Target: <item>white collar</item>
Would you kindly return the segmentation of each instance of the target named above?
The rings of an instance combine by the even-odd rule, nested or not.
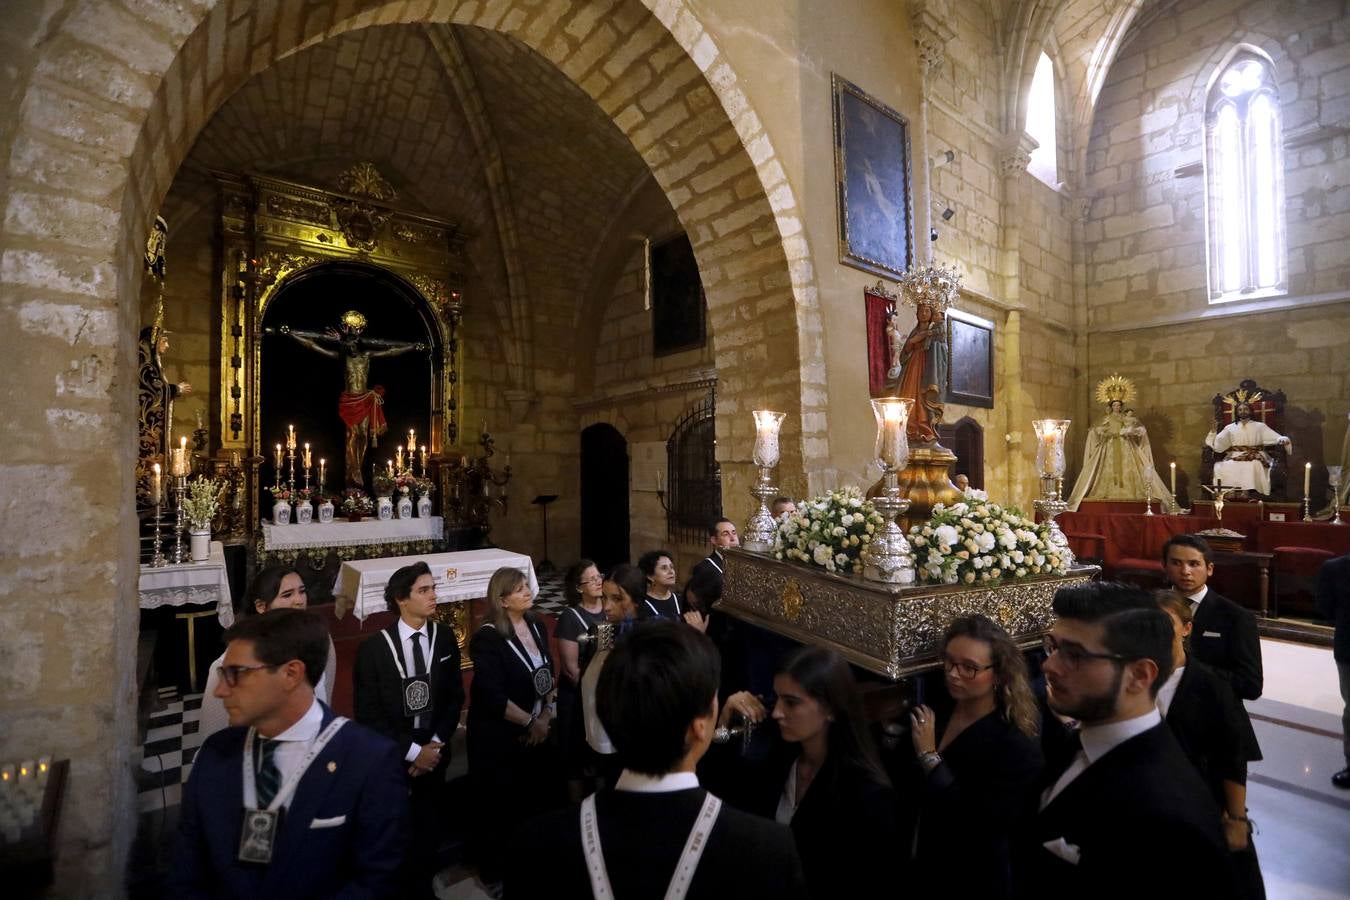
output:
[[[314,740],[321,730],[323,715],[323,708],[321,703],[315,698],[306,712],[299,720],[283,732],[271,740],[280,741],[308,742]]]
[[[615,790],[637,793],[661,793],[700,788],[697,775],[692,772],[674,772],[656,776],[639,773],[624,768],[615,786]]]
[[[419,629],[414,629],[400,618],[397,623],[399,636],[401,641],[406,642],[410,640],[413,634],[420,634],[429,640],[429,631],[426,623]]]
[[[1083,750],[1090,764],[1095,762],[1115,747],[1162,723],[1161,716],[1156,705],[1138,717],[1101,725],[1084,725],[1080,730]]]
[[[1189,595],[1187,599],[1196,607],[1205,599],[1208,589],[1207,585],[1203,585],[1198,591],[1191,595]]]

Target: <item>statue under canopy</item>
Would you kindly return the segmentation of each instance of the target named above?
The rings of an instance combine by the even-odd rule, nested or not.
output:
[[[902,279],[904,301],[915,306],[917,323],[903,338],[896,324],[896,316],[892,315],[887,326],[889,353],[887,383],[894,396],[914,400],[907,426],[907,438],[916,444],[937,442],[935,427],[943,421],[944,409],[943,398],[948,376],[949,356],[946,309],[955,291],[955,276],[944,269],[930,269],[906,274]]]
[[[1114,374],[1099,383],[1095,394],[1097,401],[1107,404],[1106,415],[1089,429],[1081,471],[1069,499],[1069,510],[1076,510],[1083,499],[1122,500],[1142,500],[1147,496],[1159,499],[1169,507],[1175,506],[1175,499],[1154,469],[1152,452],[1146,429],[1127,405],[1134,399],[1135,391],[1133,383],[1119,375]]]

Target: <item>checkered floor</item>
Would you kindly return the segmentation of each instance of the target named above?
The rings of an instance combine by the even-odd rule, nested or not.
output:
[[[178,805],[181,800],[182,785],[187,779],[201,739],[198,733],[198,718],[203,695],[195,694],[179,697],[176,688],[160,690],[159,701],[160,711],[151,714],[143,743],[138,775],[139,809],[142,813]],[[557,616],[565,607],[563,596],[563,574],[560,570],[538,575],[539,589],[535,602],[538,611]]]

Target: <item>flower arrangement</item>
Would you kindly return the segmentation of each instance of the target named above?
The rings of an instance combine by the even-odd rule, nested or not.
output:
[[[884,527],[886,521],[856,487],[850,486],[800,504],[797,512],[785,516],[778,524],[772,551],[776,558],[803,562],[823,568],[831,572],[861,572],[863,567],[859,554],[876,532]]]
[[[359,489],[352,488],[345,491],[343,495],[340,507],[342,513],[348,516],[353,516],[357,517],[374,514],[374,503],[364,492]]]
[[[950,507],[937,504],[928,523],[910,528],[908,538],[912,548],[918,580],[929,583],[995,585],[1003,580],[1067,572],[1068,561],[1058,545],[1050,540],[1049,524],[1036,524],[1015,508],[1004,508],[972,493]]]
[[[413,490],[419,479],[412,475],[411,470],[405,470],[396,477],[394,482],[397,489],[400,493],[406,494]]]
[[[295,499],[295,491],[285,484],[273,485],[268,489],[272,496],[274,502],[293,502]]]
[[[301,504],[309,503],[314,497],[317,492],[309,488],[302,488],[295,489],[295,501]]]
[[[182,501],[183,513],[193,529],[209,529],[219,507],[219,496],[224,485],[222,481],[211,477],[199,476],[187,482],[187,492]]]
[[[435,486],[434,479],[423,476],[414,479],[414,490],[417,495],[422,496],[430,496]]]
[[[388,497],[392,495],[397,486],[397,482],[395,477],[384,472],[377,470],[373,475],[372,481],[375,493],[378,497]]]

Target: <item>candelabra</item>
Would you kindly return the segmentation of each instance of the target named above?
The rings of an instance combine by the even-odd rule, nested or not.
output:
[[[1064,443],[1071,420],[1042,419],[1032,421],[1038,441],[1036,465],[1040,478],[1041,497],[1032,503],[1044,522],[1048,522],[1048,541],[1055,546],[1067,565],[1073,565],[1074,557],[1067,540],[1056,520],[1068,507],[1062,499],[1063,476],[1065,469]]]
[[[1340,515],[1340,492],[1342,472],[1342,466],[1328,466],[1329,485],[1331,490],[1333,515],[1330,524],[1341,525],[1342,521]]]
[[[909,463],[909,449],[906,434],[907,419],[913,403],[911,399],[890,397],[871,400],[877,426],[874,456],[883,471],[882,492],[872,500],[874,506],[886,523],[861,552],[864,579],[888,584],[911,585],[915,582],[915,570],[910,546],[896,520],[910,508],[910,499],[900,496],[897,473]]]
[[[157,496],[154,509],[153,551],[149,565],[155,568],[162,567],[167,564],[167,560],[163,552],[161,535],[162,517],[162,502]]]
[[[772,549],[776,532],[777,524],[770,512],[768,503],[778,492],[778,487],[772,484],[772,472],[779,460],[779,432],[785,413],[766,410],[754,410],[753,414],[756,425],[756,436],[752,458],[759,469],[758,481],[750,489],[750,494],[758,500],[758,508],[748,521],[742,546],[747,550],[764,553]]]
[[[183,474],[174,476],[174,488],[176,500],[175,543],[171,559],[173,564],[183,564],[187,558],[183,536],[186,526],[183,502],[186,491],[187,475]]]

